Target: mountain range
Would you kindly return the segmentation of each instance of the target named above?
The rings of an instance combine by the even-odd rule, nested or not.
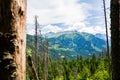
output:
[[[69,59],[73,59],[78,57],[76,56],[81,56],[79,55],[86,57],[90,57],[94,54],[98,55],[107,48],[104,47],[106,47],[106,43],[104,39],[99,38],[99,35],[97,38],[95,35],[83,32],[71,31],[66,31],[64,32],[54,33],[48,34],[46,35],[48,39],[49,45],[49,47],[50,57],[54,59],[60,59],[64,57],[68,58]],[[29,48],[31,42],[31,38],[34,42],[34,36],[30,35],[27,35],[27,44]],[[38,36],[38,40],[40,40],[40,36]],[[40,46],[40,44],[37,45]]]

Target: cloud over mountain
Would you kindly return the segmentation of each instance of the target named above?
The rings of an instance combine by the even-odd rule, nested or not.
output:
[[[86,32],[94,34],[97,33],[105,33],[104,22],[104,18],[102,6],[102,0],[89,0],[91,1],[85,0],[51,0],[30,0],[28,1],[27,16],[27,24],[34,24],[34,16],[37,15],[38,17],[38,21],[41,26],[42,33],[51,32],[55,32],[65,31],[76,30],[80,32]],[[107,6],[108,8],[109,4],[109,0],[106,0]],[[65,25],[52,25],[55,24],[60,24],[60,23]],[[31,29],[28,25],[28,30]],[[34,30],[33,29],[30,33],[34,32]]]

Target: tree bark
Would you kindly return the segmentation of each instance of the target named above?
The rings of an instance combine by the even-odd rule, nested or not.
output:
[[[0,79],[3,80],[26,80],[26,49],[26,18],[26,0],[0,0]]]
[[[111,47],[112,51],[111,49],[112,61],[112,80],[120,80],[120,26],[119,22],[120,16],[119,18],[120,14],[120,0],[111,0]]]

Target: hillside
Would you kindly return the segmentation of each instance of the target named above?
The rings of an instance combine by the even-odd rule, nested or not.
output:
[[[55,59],[62,58],[60,57],[65,57],[69,59],[76,58],[77,58],[77,55],[81,55],[85,57],[93,56],[91,55],[94,54],[99,55],[99,53],[103,51],[104,49],[105,51],[105,41],[99,38],[98,38],[91,34],[85,33],[81,32],[83,33],[81,33],[74,31],[68,31],[66,32],[59,33],[55,33],[51,35],[46,36],[48,37],[49,44],[50,56]],[[31,42],[32,43],[31,41],[30,43],[30,38],[32,41],[34,37],[29,35],[28,34],[27,41],[29,47]]]

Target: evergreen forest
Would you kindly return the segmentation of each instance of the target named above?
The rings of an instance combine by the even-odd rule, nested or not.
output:
[[[27,42],[27,76],[27,80],[111,80],[110,71],[109,63],[109,59],[106,52],[102,52],[98,54],[93,54],[90,56],[84,57],[86,56],[79,55],[78,54],[76,58],[72,58],[68,56],[66,56],[69,55],[70,55],[68,51],[67,53],[68,54],[65,56],[56,55],[52,57],[49,55],[54,55],[52,54],[51,54],[50,49],[51,49],[49,43],[48,39],[40,37],[34,36],[35,37],[28,35]],[[39,48],[39,50],[37,46],[41,47]],[[83,43],[85,41],[84,39]],[[37,42],[35,41],[38,40]],[[70,53],[73,54],[75,53]],[[37,55],[36,53],[37,51]],[[56,52],[55,54],[57,54]]]
[[[109,69],[108,58],[106,57],[98,57],[95,55],[94,55],[90,58],[85,58],[81,56],[76,59],[72,60],[69,60],[65,58],[61,58],[61,60],[56,60],[50,59],[48,60],[48,64],[46,65],[44,66],[44,60],[40,59],[39,60],[38,64],[38,68],[36,72],[38,75],[39,80],[43,80],[45,79],[45,75],[46,75],[48,80],[109,80],[112,78],[109,75]],[[34,75],[33,71],[29,62],[27,62],[27,80],[33,80],[35,75]],[[27,50],[27,55],[30,55],[30,49]],[[47,66],[46,72],[44,69],[46,68],[43,68],[46,66]]]

